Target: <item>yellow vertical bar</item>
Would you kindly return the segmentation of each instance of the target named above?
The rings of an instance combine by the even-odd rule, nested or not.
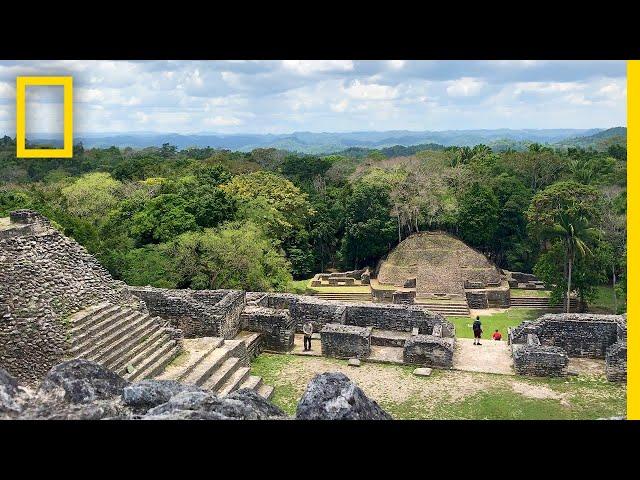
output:
[[[73,88],[72,77],[66,78],[63,86],[64,92],[64,118],[63,122],[64,128],[64,141],[63,148],[66,153],[66,157],[71,158],[73,154]]]
[[[627,340],[628,351],[627,373],[627,418],[636,420],[640,419],[640,345],[633,347],[638,341],[638,318],[640,318],[640,286],[638,282],[640,270],[640,195],[640,166],[638,162],[640,158],[640,60],[632,60],[627,62],[627,122],[628,130],[627,191],[628,199],[627,220],[628,224],[627,253],[628,257],[627,276],[628,335]]]
[[[17,76],[16,81],[16,138],[17,156],[20,157],[26,148],[26,122],[25,118],[26,114],[25,97],[26,84],[23,78]]]

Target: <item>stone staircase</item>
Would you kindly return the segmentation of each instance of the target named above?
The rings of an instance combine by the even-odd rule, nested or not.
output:
[[[511,297],[510,302],[510,306],[516,308],[542,309],[549,310],[563,310],[563,303],[551,305],[548,297]],[[578,305],[577,298],[570,298],[570,305],[572,309],[576,309]]]
[[[71,347],[66,354],[72,358],[82,358],[95,361],[116,372],[128,380],[135,381],[153,377],[162,371],[182,351],[178,341],[172,337],[172,330],[162,326],[162,320],[157,317],[153,318],[141,311],[106,302],[85,309],[71,317],[69,334]]]
[[[430,311],[444,315],[445,317],[450,316],[468,316],[470,313],[469,306],[466,299],[459,299],[439,300],[435,301],[428,297],[416,297],[415,304],[426,307]]]
[[[348,302],[372,302],[372,296],[370,292],[357,293],[341,292],[334,292],[332,293],[318,292],[315,291],[309,295],[326,300],[330,300]]]
[[[184,383],[198,386],[211,391],[220,396],[225,396],[234,391],[244,388],[250,388],[266,399],[270,399],[274,390],[272,386],[264,384],[261,377],[251,375],[250,371],[247,347],[256,339],[251,336],[241,339],[227,340],[217,337],[203,337],[184,340],[185,351],[184,358],[178,358],[161,374],[155,377],[160,380],[174,380]]]

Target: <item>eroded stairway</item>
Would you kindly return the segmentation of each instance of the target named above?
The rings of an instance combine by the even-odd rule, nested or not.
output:
[[[94,361],[114,371],[129,381],[138,381],[152,378],[178,381],[198,386],[223,396],[241,388],[251,388],[266,399],[272,397],[273,387],[264,384],[261,377],[250,375],[249,358],[252,346],[256,343],[258,334],[249,335],[237,340],[226,340],[215,337],[183,339],[159,317],[153,317],[143,311],[109,303],[101,303],[81,311],[70,318],[69,335],[70,347],[67,353],[68,358],[82,358]]]

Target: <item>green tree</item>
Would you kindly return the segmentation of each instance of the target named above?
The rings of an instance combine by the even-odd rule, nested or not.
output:
[[[191,232],[181,235],[173,244],[171,254],[179,280],[178,286],[200,289],[232,288],[261,291],[284,290],[292,278],[289,272],[290,265],[282,253],[275,248],[259,226],[246,222],[242,224],[232,223],[218,229],[207,229],[202,232]]]
[[[142,210],[133,215],[131,225],[131,234],[137,241],[138,245],[143,245],[149,243],[158,243],[170,241],[182,233],[199,229],[194,215],[187,211],[187,203],[181,196],[174,194],[163,194],[149,200]]]
[[[570,295],[572,291],[572,274],[577,255],[584,256],[591,253],[588,242],[594,238],[597,232],[596,227],[601,215],[600,194],[595,188],[572,181],[559,182],[548,187],[534,196],[527,212],[527,217],[531,231],[538,238],[552,242],[557,241],[562,244],[564,252],[564,277],[566,281],[566,292],[565,307],[567,314],[570,310]]]
[[[120,182],[112,178],[110,174],[101,172],[97,172],[84,175],[68,186],[62,188],[61,192],[67,204],[67,208],[68,212],[79,217],[92,220],[94,223],[98,223],[107,213],[117,205],[119,199],[118,193],[122,186]]]
[[[499,206],[497,198],[490,188],[482,185],[478,183],[474,183],[463,195],[459,202],[458,222],[458,226],[460,237],[473,246],[479,248],[484,251],[488,251],[494,242],[494,237],[498,227],[499,213]]]

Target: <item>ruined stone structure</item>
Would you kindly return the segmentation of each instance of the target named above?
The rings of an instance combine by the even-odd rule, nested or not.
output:
[[[286,352],[292,349],[294,344],[295,328],[295,321],[286,309],[277,309],[252,305],[248,305],[243,312],[241,316],[241,321],[243,330],[261,333],[262,341],[261,348],[268,351]]]
[[[185,337],[215,336],[230,339],[234,338],[240,330],[240,315],[245,305],[245,299],[244,292],[232,290],[203,290],[195,291],[187,289],[168,289],[148,287],[129,287],[130,292],[143,300],[151,313],[170,320],[173,326],[182,330]]]
[[[0,365],[22,381],[33,384],[40,380],[52,366],[65,359],[80,358],[98,362],[128,380],[139,380],[160,376],[176,357],[185,354],[183,328],[190,337],[210,337],[209,348],[190,356],[178,376],[221,395],[229,394],[239,388],[252,388],[267,398],[273,390],[261,385],[261,378],[249,376],[248,359],[259,347],[259,334],[245,336],[242,340],[232,340],[240,331],[240,314],[245,304],[244,292],[227,290],[207,291],[173,290],[130,287],[114,279],[85,249],[53,228],[47,219],[31,211],[13,212],[10,219],[0,219],[0,304],[2,315],[0,326]]]
[[[521,375],[538,376],[549,376],[553,377],[566,375],[569,358],[565,350],[559,347],[542,345],[536,334],[527,334],[527,343],[513,344],[512,351],[515,372]]]
[[[453,367],[453,358],[455,342],[454,338],[450,337],[443,337],[440,335],[424,335],[420,334],[409,337],[404,344],[403,357],[405,363],[421,365],[430,367],[449,368]]]
[[[372,327],[360,327],[338,324],[325,324],[321,331],[321,342],[322,354],[325,356],[339,358],[365,358],[370,355],[371,347],[371,341]]]
[[[534,375],[566,375],[566,366],[562,367],[562,357],[582,357],[606,359],[606,377],[612,381],[626,380],[626,317],[616,315],[575,314],[546,314],[534,321],[525,321],[519,326],[509,331],[509,340],[512,346],[514,366],[519,373]]]
[[[109,273],[78,243],[66,237],[52,227],[47,219],[31,211],[18,211],[12,213],[9,221],[0,222],[0,304],[2,319],[0,326],[0,365],[24,382],[33,383],[41,378],[54,365],[68,356],[72,346],[81,345],[81,337],[73,338],[74,333],[84,333],[80,326],[85,316],[73,317],[77,313],[96,305],[110,304],[115,309],[110,312],[115,314],[119,307],[145,314],[139,300],[130,295],[124,283],[113,280]]]

